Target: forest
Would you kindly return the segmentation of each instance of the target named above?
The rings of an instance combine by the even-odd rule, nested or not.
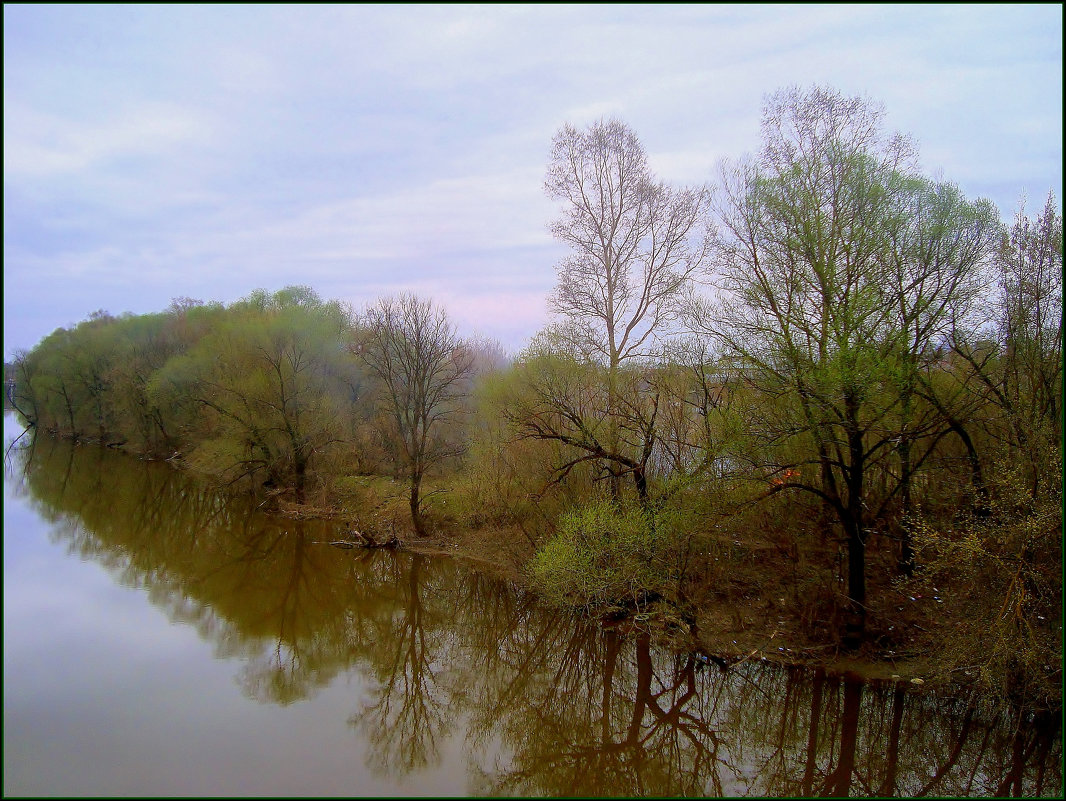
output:
[[[606,619],[635,621],[700,638],[723,665],[747,651],[736,632],[760,632],[772,618],[808,651],[830,649],[875,660],[922,658],[931,676],[1039,710],[1062,711],[1062,217],[1053,196],[1034,214],[1021,205],[1008,225],[995,206],[921,171],[914,142],[886,128],[880,105],[818,87],[778,91],[765,100],[759,151],[723,164],[712,182],[678,188],[656,178],[636,133],[616,118],[559,130],[551,143],[544,188],[559,208],[550,230],[568,248],[549,299],[550,323],[516,354],[487,339],[463,336],[434,300],[401,293],[356,308],[303,286],[256,290],[230,305],[179,297],[155,315],[94,313],[73,327],[58,329],[4,366],[8,403],[35,431],[118,449],[201,473],[284,514],[335,518],[367,542],[459,548],[507,569],[552,604]]]

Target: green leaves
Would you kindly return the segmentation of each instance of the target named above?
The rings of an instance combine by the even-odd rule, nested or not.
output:
[[[530,568],[533,584],[557,605],[590,608],[622,602],[638,605],[647,594],[661,591],[669,577],[661,562],[664,540],[656,530],[655,515],[636,505],[620,506],[608,499],[585,505],[563,514],[555,537],[539,550],[531,562]]]

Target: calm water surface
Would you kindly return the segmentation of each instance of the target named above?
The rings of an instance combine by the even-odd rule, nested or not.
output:
[[[515,589],[447,561],[400,553],[337,550],[326,543],[338,533],[329,525],[268,518],[163,465],[41,437],[32,447],[15,447],[5,461],[4,544],[4,795],[902,795],[1061,795],[1062,744],[1034,727],[969,709],[962,702],[838,681],[819,673],[749,663],[725,673],[652,646],[645,636],[623,636],[549,612]],[[5,416],[6,441],[21,429]]]

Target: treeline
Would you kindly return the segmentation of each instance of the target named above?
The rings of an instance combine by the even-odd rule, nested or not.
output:
[[[402,479],[407,516],[417,535],[463,526],[510,532],[516,553],[525,547],[531,581],[560,604],[631,611],[664,599],[691,625],[721,586],[737,586],[737,547],[760,556],[744,594],[787,594],[809,628],[826,623],[850,647],[872,639],[893,643],[889,596],[926,587],[952,629],[938,656],[945,673],[971,668],[988,689],[1056,703],[1061,675],[1062,413],[1062,219],[1051,196],[1035,218],[1021,210],[1007,227],[991,202],[967,199],[954,184],[922,175],[909,139],[884,130],[879,106],[815,87],[780,91],[765,102],[760,152],[724,166],[714,184],[678,189],[655,178],[637,136],[616,119],[559,131],[553,141],[545,188],[561,207],[551,230],[570,248],[549,303],[555,320],[519,355],[507,359],[497,344],[463,339],[433,302],[400,295],[355,311],[303,287],[256,293],[227,307],[182,299],[158,315],[111,317],[101,311],[71,330],[59,329],[13,363],[15,406],[38,429],[184,463],[227,482],[298,503],[384,505],[380,475]]]

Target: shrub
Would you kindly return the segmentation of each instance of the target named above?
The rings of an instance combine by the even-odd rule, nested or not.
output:
[[[993,696],[1005,696],[1040,708],[1061,709],[1062,655],[1062,505],[1057,493],[1037,500],[1031,495],[1021,469],[1007,465],[994,471],[989,514],[983,517],[963,517],[950,526],[937,527],[922,519],[915,520],[915,542],[920,568],[914,579],[906,585],[909,591],[920,590],[935,597],[947,620],[957,621],[949,638],[938,638],[937,660],[944,674],[963,671]]]
[[[552,603],[562,606],[591,608],[604,605],[621,604],[639,606],[652,596],[661,594],[672,578],[665,557],[670,533],[654,513],[633,505],[622,505],[602,499],[563,514],[556,535],[536,553],[530,564],[531,582]]]

